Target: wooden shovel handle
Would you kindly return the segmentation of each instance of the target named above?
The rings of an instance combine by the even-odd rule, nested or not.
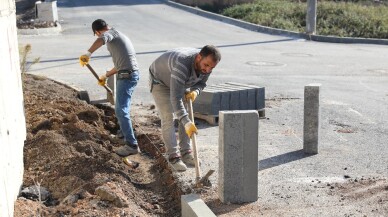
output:
[[[99,76],[98,75],[92,67],[88,64],[85,65],[88,67],[89,71],[90,70],[97,80],[99,80]],[[113,94],[113,91],[106,85],[104,85],[104,88],[111,94]]]
[[[192,140],[193,152],[195,165],[196,177],[196,182],[199,182],[201,179],[201,173],[199,165],[198,154],[197,150],[196,135],[197,134],[193,133],[191,138]],[[189,117],[192,122],[195,123],[194,120],[193,109],[192,104],[192,100],[190,99],[189,98],[188,103]]]

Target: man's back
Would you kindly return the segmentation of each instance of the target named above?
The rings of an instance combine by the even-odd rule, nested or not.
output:
[[[136,58],[136,53],[132,43],[129,38],[122,33],[113,28],[112,28],[102,34],[101,37],[107,46],[107,48],[111,55],[114,63],[115,68],[118,70],[125,70],[134,71],[139,69]]]
[[[194,48],[178,48],[166,52],[159,57],[151,64],[150,69],[151,72],[155,78],[160,81],[167,86],[170,87],[170,81],[171,77],[179,83],[184,85],[188,79],[192,74],[195,74],[194,65],[193,65],[195,57],[198,54],[199,50]]]

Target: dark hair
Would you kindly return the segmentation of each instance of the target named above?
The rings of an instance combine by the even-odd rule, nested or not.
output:
[[[219,62],[221,59],[221,54],[218,48],[213,45],[206,45],[201,49],[199,53],[202,57],[206,57],[210,55],[212,55],[213,59],[215,62]]]
[[[101,19],[99,19],[95,20],[92,24],[92,28],[94,35],[96,31],[100,31],[104,29],[108,26],[106,22],[105,21]]]

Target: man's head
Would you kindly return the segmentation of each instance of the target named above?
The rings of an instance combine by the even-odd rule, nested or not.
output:
[[[217,47],[216,47],[212,45],[205,45],[200,51],[197,55],[195,59],[195,67],[196,71],[200,71],[201,73],[206,74],[211,73],[213,69],[218,64],[221,59],[221,55]]]
[[[101,19],[99,19],[95,20],[92,24],[92,28],[94,35],[95,35],[99,36],[103,31],[108,30],[108,25],[105,21]]]

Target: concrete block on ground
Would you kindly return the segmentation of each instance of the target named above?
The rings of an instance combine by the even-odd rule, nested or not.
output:
[[[259,121],[259,117],[256,110],[247,110],[243,111],[220,111],[219,122],[219,162],[218,193],[220,200],[224,203],[241,203],[257,201],[258,197],[258,143]]]
[[[220,103],[219,110],[214,114],[217,115],[218,115],[219,111],[228,110],[230,110],[231,92],[230,90],[220,88],[216,86],[210,86],[203,91],[201,92],[207,91],[211,91],[212,95],[213,94],[217,93],[220,94]],[[202,111],[195,111],[201,113],[203,114]],[[206,105],[206,107],[209,107],[209,105]],[[200,96],[197,97],[201,97],[202,93]],[[194,103],[195,105],[195,100]],[[212,104],[214,103],[213,101]]]
[[[197,194],[190,194],[188,195],[182,195],[181,198],[181,211],[182,217],[214,217],[216,216],[204,202]]]
[[[219,85],[214,87],[215,88],[216,88],[222,93],[221,97],[225,99],[230,99],[227,101],[229,101],[228,105],[223,107],[224,109],[221,110],[238,110],[239,108],[240,99],[239,98],[239,92],[231,88]]]
[[[318,154],[319,135],[320,125],[320,88],[321,84],[310,84],[305,86],[304,93],[304,114],[303,137],[303,149],[305,153],[310,154]]]
[[[265,88],[263,87],[258,87],[256,90],[256,102],[257,110],[264,109],[265,107]]]
[[[235,85],[232,83],[231,83],[220,84],[222,85],[227,85],[227,87],[234,90],[239,92],[239,97],[238,110],[251,110],[256,109],[256,90],[252,88],[243,86],[241,85]]]
[[[245,87],[231,85],[226,83],[227,84],[221,84],[216,86],[219,87],[219,88],[227,90],[231,92],[231,100],[229,108],[229,110],[247,110],[248,108],[248,101],[249,101],[247,88]],[[251,101],[255,101],[253,99],[252,97]]]
[[[202,114],[211,115],[218,115],[218,113],[221,109],[221,93],[217,91],[213,90],[209,89],[211,90],[202,91],[201,95],[200,96],[202,97],[197,97],[197,98],[193,104],[193,110],[196,112],[200,110]],[[228,105],[228,102],[223,104]]]
[[[34,9],[36,9],[35,14],[36,12],[36,18],[40,20],[41,21],[46,21],[51,22],[58,21],[57,2],[58,1],[37,1],[35,4],[36,8]]]
[[[254,109],[258,110],[266,108],[265,107],[265,88],[254,85],[243,84],[234,82],[227,82],[226,84],[243,87],[253,89],[255,90],[254,101]],[[253,99],[252,97],[248,99]],[[252,106],[251,104],[250,108]]]
[[[263,111],[265,107],[265,88],[253,85],[249,85],[231,82],[222,84],[212,85],[205,88],[193,103],[194,112],[203,116],[204,115],[218,116],[219,111],[242,110],[254,110]]]

